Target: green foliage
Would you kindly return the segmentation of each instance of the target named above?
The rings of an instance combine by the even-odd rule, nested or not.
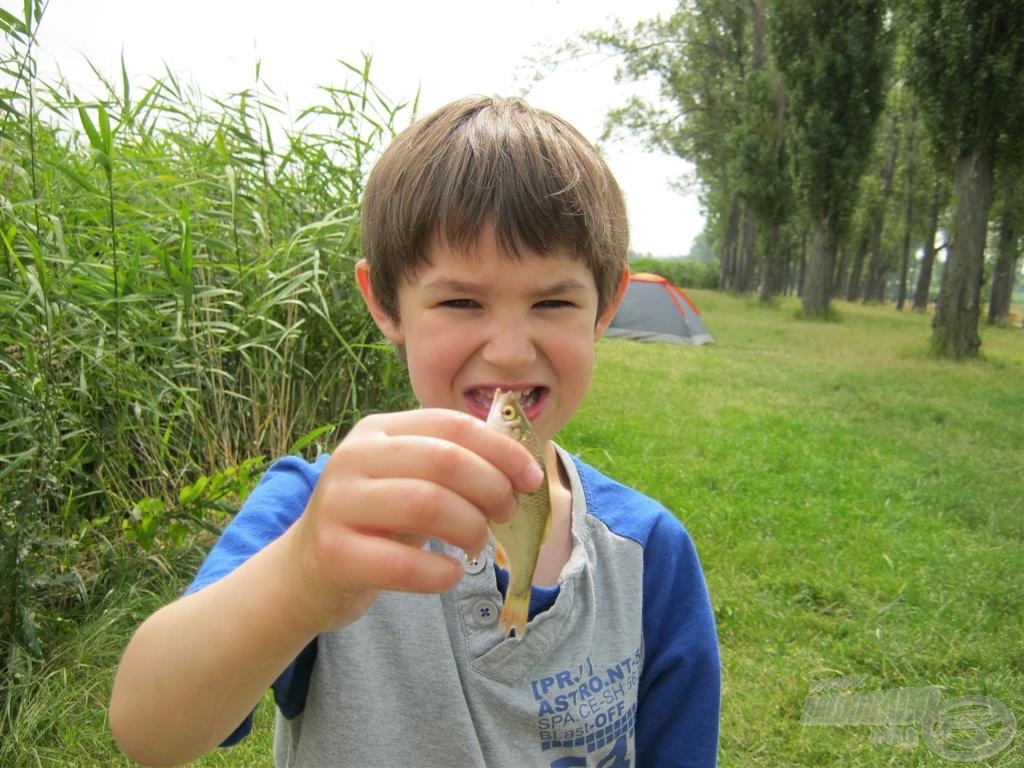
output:
[[[746,77],[743,84],[743,118],[732,129],[728,138],[729,154],[734,157],[737,167],[735,184],[742,196],[766,225],[785,222],[794,204],[794,185],[788,156],[786,103],[787,97],[777,72],[761,66]]]
[[[744,115],[752,114],[771,122],[766,113],[744,102],[747,95],[765,96],[768,89],[745,85],[745,78],[752,69],[751,16],[746,4],[722,0],[681,0],[670,16],[641,21],[629,30],[618,22],[607,30],[595,30],[582,34],[584,44],[622,57],[620,78],[635,80],[657,79],[660,100],[649,101],[636,97],[620,108],[609,110],[605,134],[624,132],[639,138],[652,148],[682,157],[695,165],[716,246],[724,239],[727,213],[734,193],[743,186],[744,169],[749,169],[763,158],[774,159],[775,141],[758,143],[757,128],[744,122]],[[761,179],[761,186],[776,184],[778,179]]]
[[[109,564],[122,557],[163,554],[222,527],[267,457],[324,449],[365,412],[408,405],[412,400],[394,359],[381,344],[358,295],[352,268],[359,255],[359,202],[367,158],[394,133],[404,108],[374,88],[368,63],[344,67],[345,86],[324,88],[322,103],[304,110],[294,127],[280,127],[282,108],[259,81],[222,99],[209,99],[168,74],[135,91],[127,74],[88,98],[71,93],[67,84],[36,81],[29,46],[40,7],[26,2],[24,19],[0,15],[8,44],[0,64],[6,84],[0,127],[0,672],[37,664],[104,587]]]
[[[650,257],[640,257],[631,259],[629,267],[634,273],[646,272],[660,275],[667,278],[679,286],[685,288],[692,288],[713,289],[717,287],[719,267],[717,261],[701,262],[687,258],[666,259]]]
[[[886,88],[885,78],[891,53],[891,34],[885,23],[886,4],[879,0],[850,3],[839,0],[823,3],[806,0],[778,3],[769,21],[776,61],[785,80],[796,137],[794,152],[799,189],[813,221],[832,216],[839,223],[849,211],[870,150],[876,120],[884,103]]]
[[[910,82],[918,94],[932,136],[948,158],[963,148],[990,145],[1002,134],[1013,137],[1017,156],[1024,147],[1024,140],[1018,127],[1024,122],[1024,6],[1014,0],[993,0],[989,3],[970,0],[916,0],[903,10],[911,39],[912,54],[909,58]]]
[[[990,3],[960,0],[857,1],[679,0],[672,13],[626,26],[616,21],[606,29],[587,31],[560,53],[610,52],[620,60],[619,79],[656,82],[659,94],[653,99],[636,96],[608,113],[605,135],[630,134],[654,149],[677,155],[693,163],[706,219],[706,236],[720,259],[719,287],[741,293],[757,288],[763,301],[791,288],[802,292],[806,317],[827,317],[829,296],[840,295],[872,301],[894,296],[921,306],[941,267],[918,269],[913,255],[933,242],[939,223],[947,231],[954,149],[977,145],[979,136],[995,149],[996,174],[1018,179],[1024,153],[1024,47],[1024,6],[1011,0]],[[948,269],[971,288],[958,311],[972,318],[979,313],[975,285],[983,273],[973,262],[970,270]],[[883,102],[888,112],[885,136],[874,130]],[[972,201],[969,212],[980,228],[985,213]],[[951,238],[962,245],[968,240],[962,232]],[[914,284],[915,271],[924,277],[919,287]],[[998,271],[1004,283],[1009,265]]]
[[[153,550],[157,540],[179,548],[184,545],[189,534],[199,528],[217,535],[255,486],[265,465],[264,457],[260,456],[248,459],[241,464],[216,471],[213,475],[200,475],[193,483],[185,485],[179,490],[176,502],[170,509],[163,497],[146,497],[136,502],[126,518],[122,518],[122,526],[126,540],[136,543],[147,551]]]
[[[630,132],[654,148],[676,154],[694,163],[708,219],[707,229],[720,255],[720,287],[743,292],[760,285],[761,298],[767,301],[782,292],[800,230],[827,225],[814,240],[831,258],[850,212],[871,145],[874,123],[883,102],[892,35],[885,2],[771,2],[767,0],[681,0],[671,15],[637,23],[631,30],[618,23],[609,29],[583,33],[583,43],[621,56],[620,78],[657,80],[660,98],[651,102],[637,97],[609,112],[606,132]],[[812,256],[809,276],[818,277],[818,293],[827,294],[831,267]]]

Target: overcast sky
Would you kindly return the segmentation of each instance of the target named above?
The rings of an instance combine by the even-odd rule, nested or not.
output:
[[[53,0],[48,6],[39,31],[37,54],[40,75],[45,78],[60,70],[83,96],[100,91],[85,59],[119,82],[122,50],[129,75],[138,83],[163,73],[165,64],[181,78],[194,81],[206,96],[219,96],[253,85],[256,60],[261,62],[261,77],[297,110],[321,101],[315,87],[344,84],[345,72],[337,61],[361,62],[363,52],[373,55],[372,80],[393,100],[410,99],[419,89],[421,114],[470,93],[513,95],[527,85],[532,70],[528,62],[585,29],[607,27],[615,16],[627,23],[672,12],[674,0],[500,0],[435,0],[431,2],[328,2],[320,0],[248,0],[179,0],[159,3],[140,0]],[[686,174],[689,166],[670,156],[645,152],[633,141],[609,143],[604,152],[627,197],[634,251],[666,256],[686,254],[704,224],[695,195],[683,195],[669,188],[669,182]],[[568,63],[532,86],[527,98],[532,103],[566,117],[592,140],[599,138],[606,110],[623,102],[633,86],[614,86],[614,63],[592,56],[583,63]]]

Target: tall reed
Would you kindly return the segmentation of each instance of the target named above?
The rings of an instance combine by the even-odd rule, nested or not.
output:
[[[410,404],[391,356],[378,344],[352,279],[358,248],[359,203],[367,161],[405,118],[408,106],[385,97],[370,81],[369,61],[344,67],[345,84],[322,89],[323,100],[287,125],[284,108],[257,74],[254,86],[212,99],[167,71],[137,91],[123,65],[118,82],[100,78],[99,95],[76,95],[65,81],[41,82],[34,75],[31,41],[41,8],[31,1],[22,20],[4,12],[0,24],[8,45],[0,63],[4,87],[0,119],[0,675],[18,675],[42,657],[114,567],[140,545],[168,554],[197,528],[220,527],[267,457],[330,445],[362,413]]]

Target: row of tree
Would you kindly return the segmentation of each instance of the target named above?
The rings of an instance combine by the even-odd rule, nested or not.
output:
[[[621,56],[620,79],[657,79],[661,96],[655,101],[635,97],[608,115],[607,134],[624,131],[642,138],[651,148],[679,155],[695,166],[710,236],[720,255],[720,288],[740,292],[756,291],[767,302],[793,284],[799,285],[805,318],[828,318],[832,298],[881,300],[893,284],[896,306],[925,310],[933,287],[939,231],[949,234],[932,333],[937,353],[954,359],[977,355],[987,239],[991,222],[995,247],[989,314],[994,322],[1008,315],[1024,221],[1024,7],[1018,0],[681,0],[673,15],[583,34],[581,44]]]

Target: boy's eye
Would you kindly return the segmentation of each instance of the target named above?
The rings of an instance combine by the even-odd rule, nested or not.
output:
[[[471,309],[479,306],[473,299],[449,299],[439,303],[439,306],[448,308],[459,309]]]
[[[574,306],[572,302],[567,300],[553,299],[536,302],[533,307],[540,309],[555,309],[566,308]]]

